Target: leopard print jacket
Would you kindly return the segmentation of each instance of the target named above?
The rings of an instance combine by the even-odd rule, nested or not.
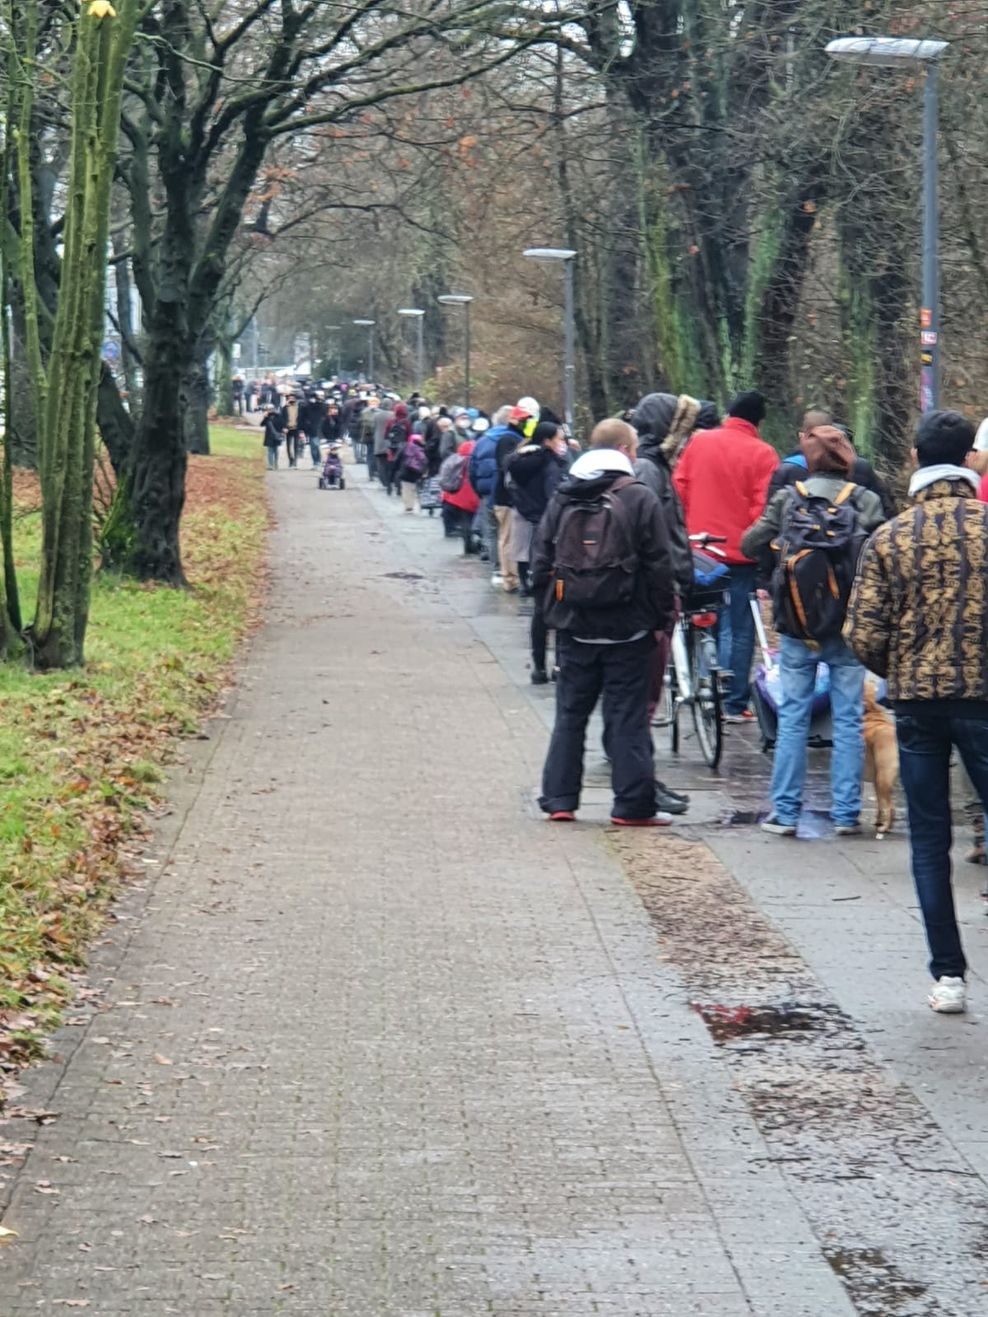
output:
[[[850,602],[843,635],[863,664],[887,680],[889,697],[895,700],[988,700],[988,504],[981,503],[965,480],[938,480],[917,494],[914,506],[877,529],[864,548]]]

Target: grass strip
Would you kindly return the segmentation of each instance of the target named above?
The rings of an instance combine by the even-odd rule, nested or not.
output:
[[[182,537],[184,565],[193,589],[178,591],[101,574],[95,577],[85,670],[36,674],[15,663],[0,667],[0,1080],[39,1052],[44,1035],[56,1024],[73,991],[73,976],[84,963],[86,947],[102,923],[109,899],[125,875],[124,844],[145,832],[148,809],[156,803],[163,765],[173,756],[177,739],[194,732],[219,699],[239,644],[255,619],[263,586],[267,512],[261,444],[255,435],[227,427],[213,427],[211,457],[191,457]],[[20,472],[16,485],[16,552],[24,600],[34,599],[40,541],[40,498],[35,478]]]

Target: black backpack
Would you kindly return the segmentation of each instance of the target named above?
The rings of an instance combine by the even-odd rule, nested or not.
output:
[[[792,486],[783,511],[780,533],[772,545],[778,556],[772,578],[772,596],[777,630],[795,639],[820,643],[841,635],[857,565],[867,534],[859,528],[855,507],[849,501],[857,486],[849,481],[833,499],[811,494],[801,480]]]
[[[629,476],[615,481],[606,491],[596,497],[584,500],[569,498],[564,502],[554,538],[554,573],[549,600],[579,610],[598,611],[625,605],[630,602],[634,594],[639,559],[632,538],[629,514],[616,494],[620,489],[634,482]]]

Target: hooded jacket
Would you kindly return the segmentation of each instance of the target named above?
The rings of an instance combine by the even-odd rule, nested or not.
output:
[[[452,493],[444,491],[442,495],[443,502],[471,514],[475,512],[479,506],[480,500],[469,479],[469,460],[474,448],[475,440],[469,439],[459,444],[456,452],[467,459],[466,467],[463,480],[459,490]]]
[[[514,433],[505,426],[496,426],[483,433],[477,442],[470,459],[469,476],[472,484],[478,494],[489,506],[493,506],[498,480],[497,450],[499,441],[504,435]]]
[[[780,460],[775,450],[762,440],[755,425],[738,417],[728,417],[720,428],[695,433],[682,454],[673,474],[673,483],[683,505],[687,529],[690,534],[705,532],[724,537],[723,551],[727,562],[734,565],[752,565],[740,549],[741,536],[761,515],[765,508],[769,481]]]
[[[682,505],[674,487],[669,453],[677,454],[688,436],[683,434],[683,427],[692,426],[700,405],[685,395],[679,398],[669,394],[653,393],[642,399],[633,413],[632,423],[639,432],[638,456],[634,464],[634,473],[656,496],[662,506],[669,532],[674,575],[678,592],[685,597],[692,591],[694,573],[692,552],[688,539]]]
[[[593,500],[607,493],[617,481],[634,475],[629,461],[623,454],[610,450],[593,450],[580,456],[552,498],[535,535],[531,561],[534,588],[548,597],[546,603],[556,629],[578,636],[624,642],[643,632],[665,629],[674,616],[675,592],[668,532],[662,507],[654,494],[642,484],[632,479],[615,490],[613,497],[620,500],[630,520],[630,540],[639,560],[632,599],[627,604],[602,610],[580,610],[551,598],[548,588],[554,575],[555,545],[562,516],[568,502]]]
[[[569,469],[566,457],[559,457],[548,447],[538,444],[525,444],[510,455],[506,463],[507,478],[515,510],[526,520],[535,525],[539,523],[552,497]]]
[[[948,467],[942,477],[920,483],[940,473],[922,467],[913,477],[914,506],[878,528],[864,548],[848,610],[844,636],[862,663],[887,681],[891,701],[961,701],[977,703],[978,717],[988,711],[988,508],[978,500],[972,472]]]

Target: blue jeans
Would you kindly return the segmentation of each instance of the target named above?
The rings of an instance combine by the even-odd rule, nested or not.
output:
[[[837,826],[853,826],[859,822],[864,751],[862,724],[865,669],[840,638],[834,638],[813,651],[802,641],[781,635],[781,678],[782,700],[778,713],[778,725],[771,786],[773,813],[782,823],[795,824],[800,816],[806,769],[807,739],[810,728],[817,664],[825,661],[830,667],[830,699],[833,730],[831,765],[832,819]]]
[[[278,446],[266,446],[267,464],[270,469],[277,469],[278,463]]]
[[[750,607],[750,599],[756,587],[756,566],[752,565],[731,565],[728,581],[728,600],[720,614],[718,637],[718,661],[722,669],[730,670],[733,674],[731,686],[725,700],[725,713],[739,715],[748,707],[750,696],[750,675],[754,645],[754,621]]]
[[[961,702],[944,705],[932,700],[926,707],[911,706],[907,712],[897,712],[897,735],[899,747],[901,779],[908,805],[912,871],[925,926],[930,955],[930,971],[934,978],[945,976],[964,977],[966,965],[955,914],[951,878],[952,826],[949,785],[949,768],[952,746],[956,746],[982,804],[988,809],[988,716],[967,717],[951,713]]]

